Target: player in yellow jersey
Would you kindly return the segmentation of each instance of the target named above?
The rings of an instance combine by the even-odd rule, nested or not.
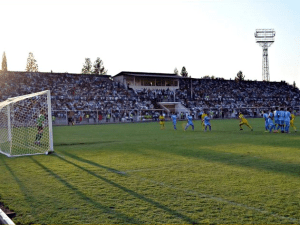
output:
[[[293,127],[294,131],[297,132],[297,130],[294,124],[295,116],[292,112],[292,110],[290,110],[291,114],[290,127]]]
[[[163,114],[162,113],[159,117],[159,119],[160,129],[163,130],[165,129],[165,118]]]
[[[202,130],[206,129],[205,128],[204,119],[207,115],[204,111],[201,116],[201,122]]]
[[[248,121],[244,118],[244,116],[240,111],[239,113],[239,117],[240,121],[239,126],[240,126],[240,130],[243,130],[242,125],[245,125],[251,129],[252,132],[253,130],[253,128],[249,125]]]

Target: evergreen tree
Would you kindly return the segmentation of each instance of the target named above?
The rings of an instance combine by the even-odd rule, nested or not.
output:
[[[36,62],[36,60],[35,60],[32,52],[30,52],[27,60],[27,65],[25,71],[30,72],[38,72],[38,64]]]
[[[180,73],[182,77],[188,77],[188,73],[185,67],[182,67],[181,73]]]
[[[235,79],[238,83],[239,82],[244,81],[245,77],[245,76],[242,71],[239,71],[236,76]]]
[[[179,75],[179,72],[177,68],[174,69],[174,74]]]
[[[91,74],[92,72],[92,64],[90,58],[85,58],[85,62],[82,69],[82,74]]]
[[[2,62],[2,70],[3,72],[7,71],[7,61],[5,52],[3,53]]]
[[[103,62],[98,56],[96,60],[94,63],[93,67],[94,67],[92,72],[93,74],[102,75],[107,75],[107,69],[106,71],[103,65]]]

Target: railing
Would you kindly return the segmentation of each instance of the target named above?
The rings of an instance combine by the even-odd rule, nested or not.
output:
[[[164,114],[166,119],[166,120],[170,120],[171,113],[167,110],[163,109],[144,109],[140,110],[132,109],[124,109],[120,111],[122,112],[117,111],[106,113],[102,111],[92,110],[77,110],[73,111],[67,110],[52,110],[53,122],[53,126],[68,125],[104,124],[109,123],[120,123],[143,122],[151,122],[158,121],[159,114]],[[246,118],[257,118],[262,117],[262,112],[268,112],[269,108],[265,107],[245,107],[241,108],[219,109],[213,107],[211,108],[204,108],[201,111],[189,108],[190,113],[176,113],[178,119],[186,119],[187,115],[190,114],[196,119],[200,119],[200,113],[203,112],[207,113],[212,119],[228,119],[237,118],[240,110]],[[298,107],[294,107],[295,112],[293,112],[296,116],[300,116],[300,106]],[[173,109],[176,111],[176,108]]]

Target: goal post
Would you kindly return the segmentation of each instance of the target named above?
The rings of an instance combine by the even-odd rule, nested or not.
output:
[[[40,154],[47,154],[54,151],[53,146],[52,116],[51,113],[51,99],[50,90],[40,92],[11,98],[10,98],[3,102],[0,102],[0,153],[4,154],[9,157]]]

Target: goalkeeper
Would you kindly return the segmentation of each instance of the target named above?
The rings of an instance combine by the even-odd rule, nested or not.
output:
[[[38,132],[36,136],[35,143],[36,144],[38,144],[39,146],[40,142],[40,141],[43,135],[43,124],[45,120],[45,112],[46,111],[42,110],[39,112],[41,113],[37,119],[37,126]]]

